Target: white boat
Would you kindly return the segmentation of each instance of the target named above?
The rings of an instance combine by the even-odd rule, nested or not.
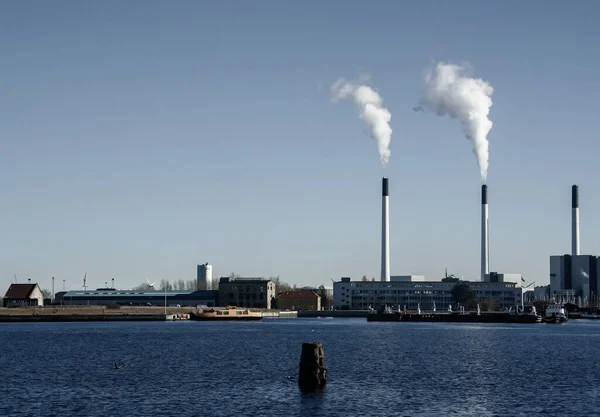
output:
[[[549,305],[546,309],[543,321],[547,323],[565,323],[568,319],[566,311],[560,304],[552,304],[554,305]]]

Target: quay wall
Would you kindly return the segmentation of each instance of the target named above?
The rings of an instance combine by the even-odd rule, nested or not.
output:
[[[0,315],[0,322],[10,323],[21,322],[83,322],[116,321],[165,321],[165,315],[145,314],[108,314],[104,315],[90,314],[79,315],[75,314],[47,315],[38,314],[34,315]]]

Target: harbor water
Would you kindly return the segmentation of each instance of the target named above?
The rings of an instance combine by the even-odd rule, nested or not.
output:
[[[185,322],[28,323],[0,325],[1,356],[0,416],[84,416],[88,417],[181,416],[535,416],[600,415],[600,364],[596,359],[600,342],[600,322],[571,321],[563,325],[540,324],[528,325],[426,323],[367,323],[365,319],[264,319],[257,322]],[[297,385],[297,374],[302,342],[323,342],[328,375],[328,385],[319,393],[301,393]],[[124,363],[119,370],[114,365],[115,361]]]

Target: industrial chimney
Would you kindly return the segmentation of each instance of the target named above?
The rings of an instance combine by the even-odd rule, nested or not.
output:
[[[579,224],[579,210],[578,189],[578,185],[573,185],[572,188],[572,254],[573,256],[581,254],[580,253]]]
[[[482,206],[481,229],[481,281],[486,281],[486,277],[489,273],[489,258],[488,235],[488,211],[487,190],[487,186],[485,183],[482,187]]]
[[[382,182],[382,236],[381,259],[381,281],[390,281],[389,245],[389,199],[388,178],[383,177]]]

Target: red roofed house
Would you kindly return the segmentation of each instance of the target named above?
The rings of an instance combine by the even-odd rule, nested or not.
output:
[[[289,291],[280,293],[277,297],[277,305],[278,309],[285,310],[321,310],[321,297],[313,291],[305,290],[297,290],[295,291]]]
[[[42,292],[38,284],[32,283],[26,284],[11,284],[3,299],[3,307],[39,306],[43,306],[43,297]]]

